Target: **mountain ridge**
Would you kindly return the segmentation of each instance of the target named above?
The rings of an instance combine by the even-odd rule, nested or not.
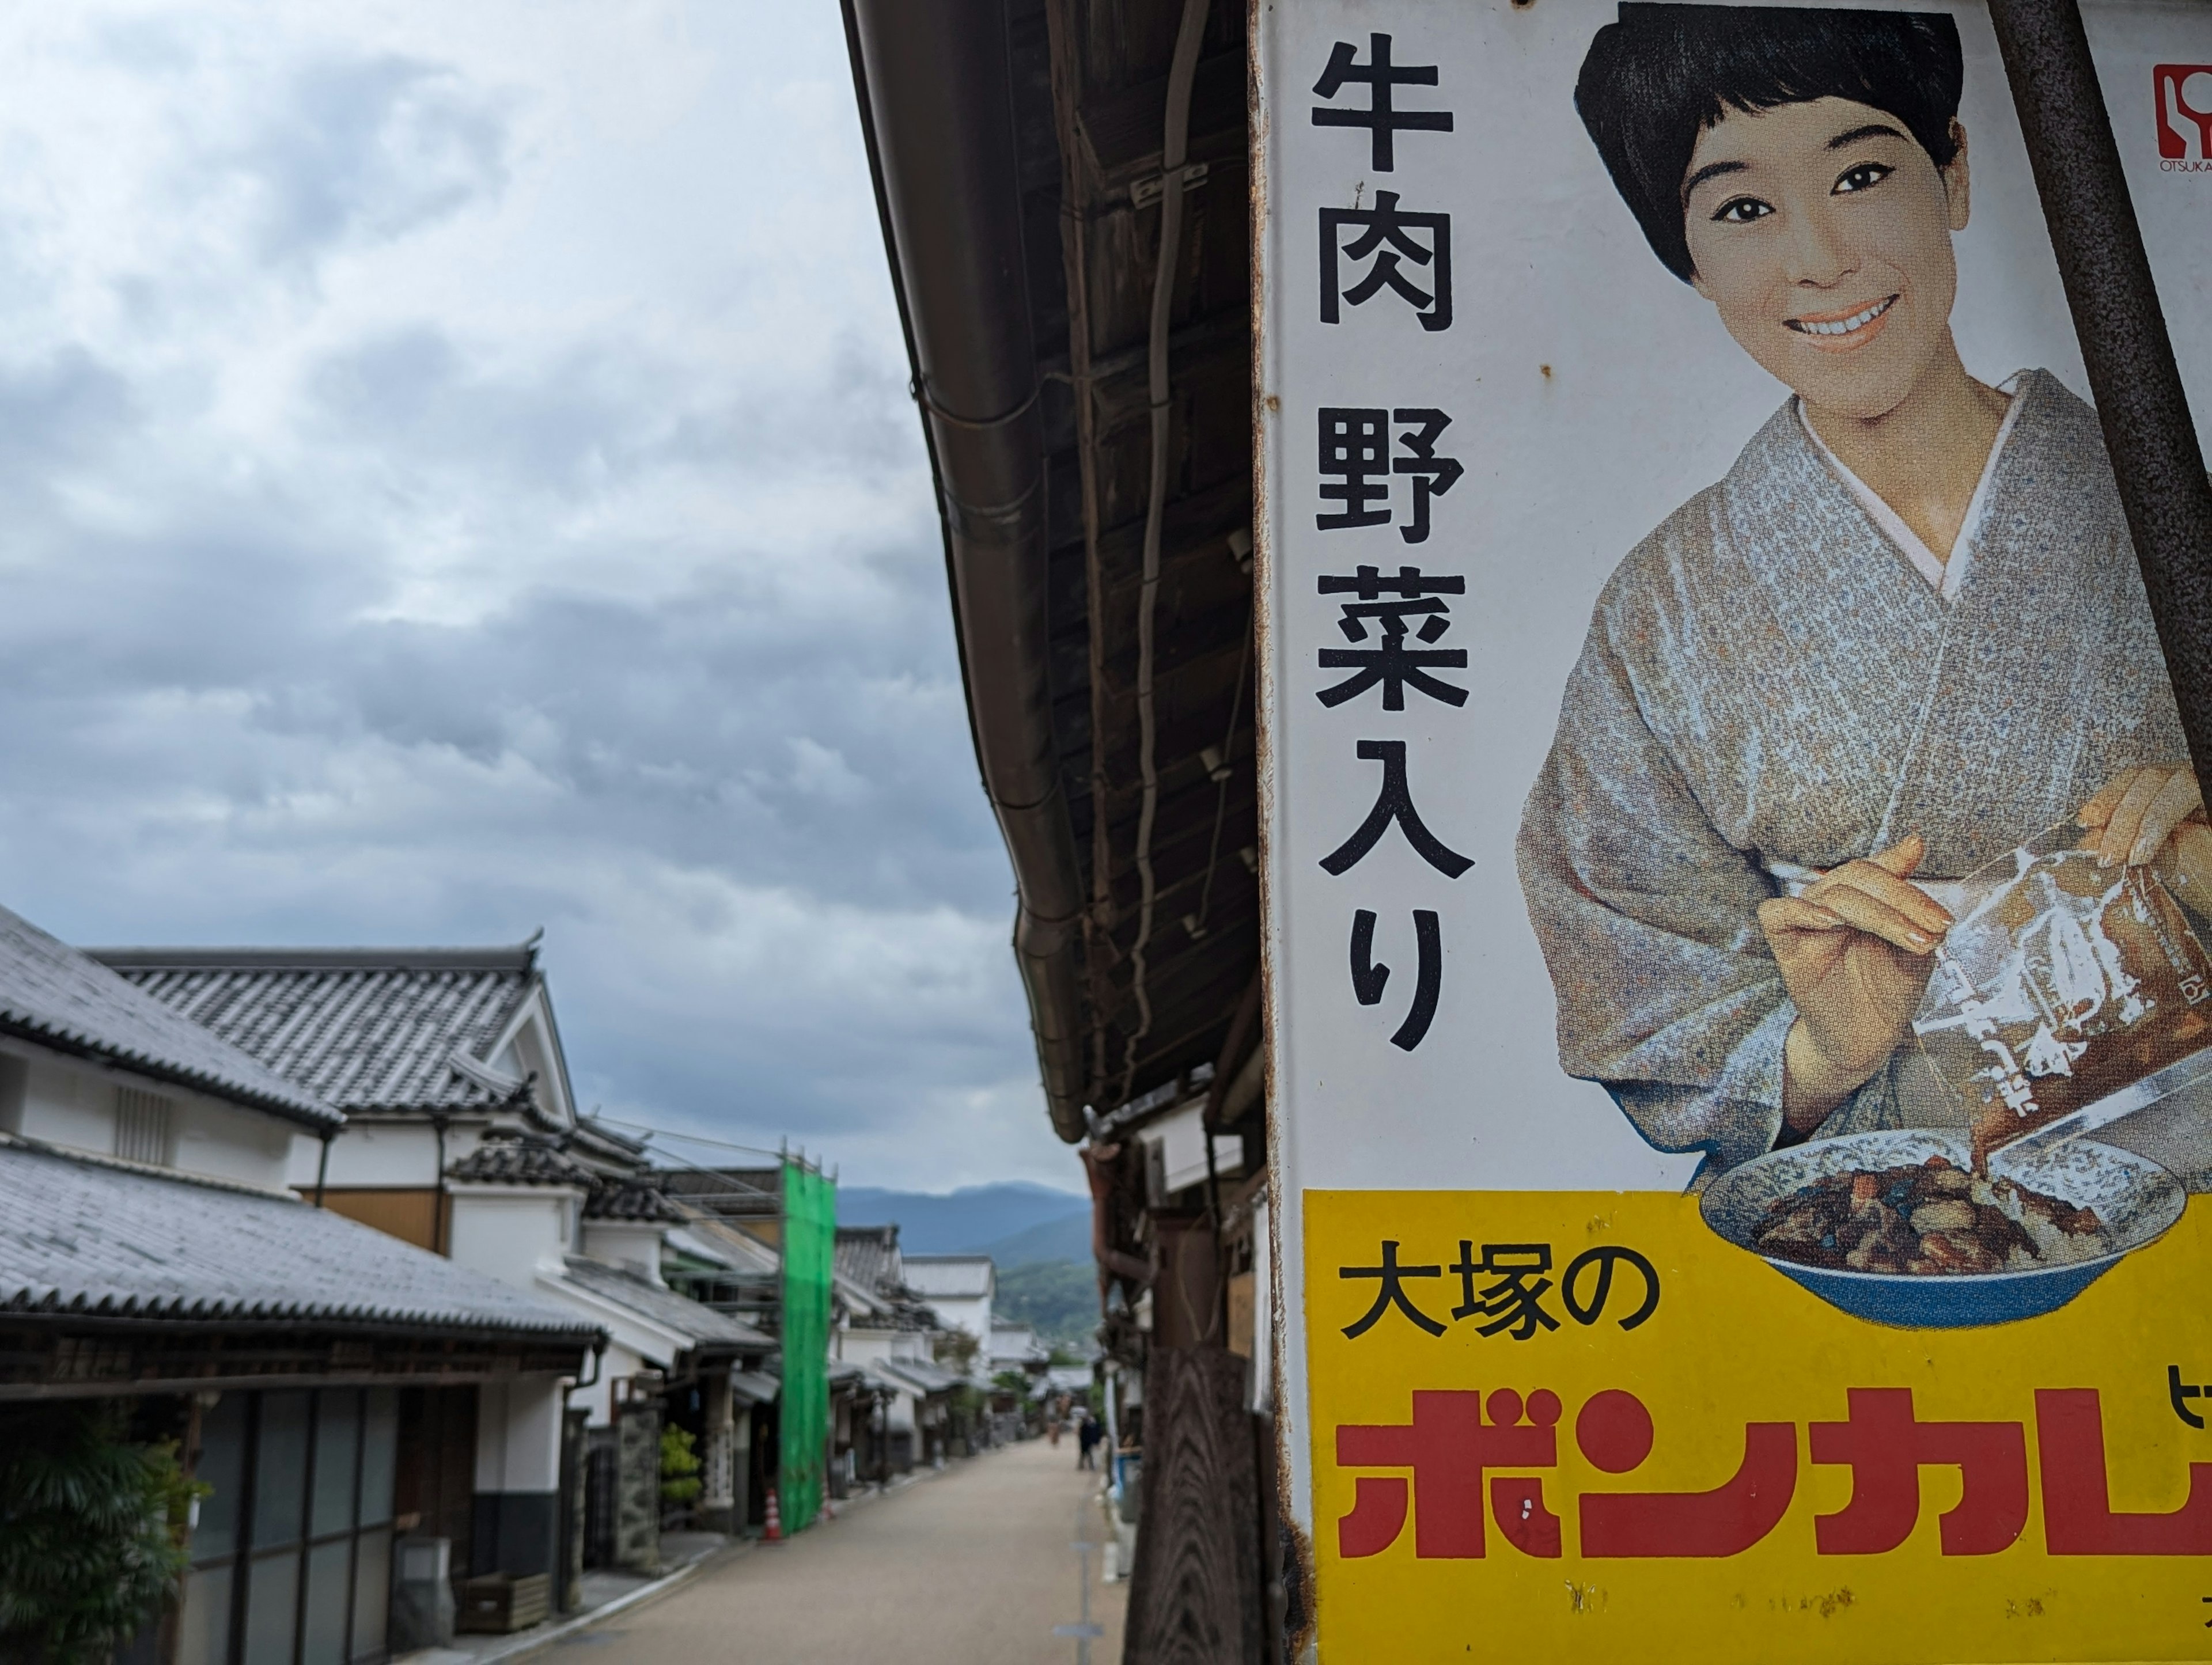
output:
[[[990,1254],[1002,1266],[1056,1259],[1088,1259],[1090,1201],[1084,1194],[1028,1182],[1002,1182],[939,1193],[910,1192],[877,1187],[839,1187],[836,1212],[840,1225],[898,1224],[902,1251],[914,1254]]]

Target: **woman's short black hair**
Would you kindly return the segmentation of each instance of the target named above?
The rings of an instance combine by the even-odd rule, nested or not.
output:
[[[1621,193],[1662,263],[1686,283],[1695,271],[1686,239],[1682,186],[1698,139],[1731,109],[1749,112],[1832,96],[1868,105],[1899,118],[1940,168],[1948,165],[1957,151],[1951,130],[1961,94],[1964,61],[1956,27],[1948,15],[1854,9],[1646,3],[1629,2],[1593,39],[1577,82],[1575,106]]]

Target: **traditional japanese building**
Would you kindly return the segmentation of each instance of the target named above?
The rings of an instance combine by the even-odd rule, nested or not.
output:
[[[951,1453],[955,1431],[953,1395],[964,1378],[935,1362],[935,1340],[942,1332],[935,1313],[905,1280],[897,1225],[838,1226],[836,1244],[837,1321],[832,1344],[835,1358],[860,1367],[878,1398],[876,1419],[858,1446],[856,1463],[860,1478],[881,1480],[919,1465],[941,1462]]]
[[[396,1540],[409,1532],[450,1540],[460,1573],[550,1574],[560,1560],[559,1469],[564,1400],[607,1339],[597,1322],[320,1207],[285,1183],[293,1172],[313,1172],[344,1121],[326,1101],[178,1014],[98,963],[0,909],[0,1441],[11,1418],[60,1401],[125,1404],[134,1437],[176,1439],[190,1472],[212,1489],[199,1510],[181,1604],[128,1651],[133,1659],[199,1665],[383,1658]]]
[[[966,1374],[978,1382],[988,1379],[987,1364],[996,1291],[996,1268],[989,1256],[975,1255],[903,1255],[901,1271],[908,1287],[929,1305],[944,1330],[957,1330],[975,1339],[976,1348]]]
[[[328,1206],[422,1247],[443,1252],[451,1242],[447,1175],[494,1128],[558,1138],[571,1159],[594,1173],[619,1178],[642,1165],[640,1143],[578,1114],[536,939],[520,945],[485,949],[118,948],[87,951],[171,1008],[343,1112],[347,1122],[324,1168],[305,1158],[287,1176],[295,1188],[321,1182]]]
[[[536,939],[514,947],[485,949],[107,949],[91,951],[152,999],[253,1055],[268,1072],[345,1108],[346,1123],[312,1162],[296,1157],[284,1176],[295,1188],[318,1186],[329,1207],[489,1275],[606,1333],[604,1366],[573,1397],[563,1472],[586,1521],[574,1563],[647,1569],[658,1564],[660,1432],[672,1425],[691,1434],[703,1465],[696,1524],[736,1532],[758,1518],[759,1443],[773,1473],[775,1379],[765,1368],[781,1345],[771,1303],[761,1328],[668,1287],[662,1267],[669,1234],[687,1220],[645,1164],[642,1144],[578,1114]]]

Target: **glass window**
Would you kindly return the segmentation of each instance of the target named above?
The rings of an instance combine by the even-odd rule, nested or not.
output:
[[[190,1573],[185,1580],[179,1623],[178,1665],[228,1665],[234,1573],[228,1565]]]
[[[243,1657],[245,1665],[292,1665],[295,1653],[301,1553],[295,1549],[257,1555],[250,1565]]]
[[[364,1525],[383,1523],[392,1517],[398,1419],[397,1389],[374,1389],[367,1393],[359,1520]]]
[[[202,1447],[195,1477],[213,1487],[212,1492],[199,1501],[198,1522],[191,1538],[190,1554],[195,1562],[230,1555],[236,1548],[249,1395],[231,1393],[204,1413],[201,1431]]]
[[[350,1528],[355,1522],[355,1480],[360,1429],[360,1394],[355,1390],[325,1390],[316,1395],[315,1454],[309,1536],[317,1538]]]
[[[217,1488],[204,1504],[191,1541],[196,1566],[186,1579],[177,1637],[176,1665],[366,1665],[386,1656],[394,1541],[392,1526],[399,1417],[397,1389],[345,1389],[226,1394],[203,1419],[199,1475]]]
[[[270,1393],[262,1396],[256,1456],[252,1541],[256,1547],[294,1542],[301,1535],[307,1449],[309,1395],[303,1392]]]
[[[354,1589],[352,1657],[357,1661],[378,1656],[386,1652],[387,1624],[391,1597],[392,1540],[389,1528],[364,1531],[358,1539],[358,1553]]]
[[[347,1650],[351,1616],[349,1586],[353,1546],[350,1537],[313,1547],[308,1552],[306,1595],[301,1638],[301,1665],[347,1665]]]

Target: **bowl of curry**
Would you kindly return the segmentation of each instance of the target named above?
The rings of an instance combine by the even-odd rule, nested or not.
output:
[[[1976,1173],[1967,1139],[1936,1131],[1902,1130],[1855,1133],[1769,1153],[1728,1171],[1705,1189],[1700,1210],[1711,1228],[1835,1307],[1869,1322],[1912,1328],[1963,1328],[2009,1322],[2064,1306],[2127,1255],[2156,1240],[2179,1219],[2187,1200],[2180,1183],[2154,1162],[2085,1138],[1999,1165],[1998,1174]]]

